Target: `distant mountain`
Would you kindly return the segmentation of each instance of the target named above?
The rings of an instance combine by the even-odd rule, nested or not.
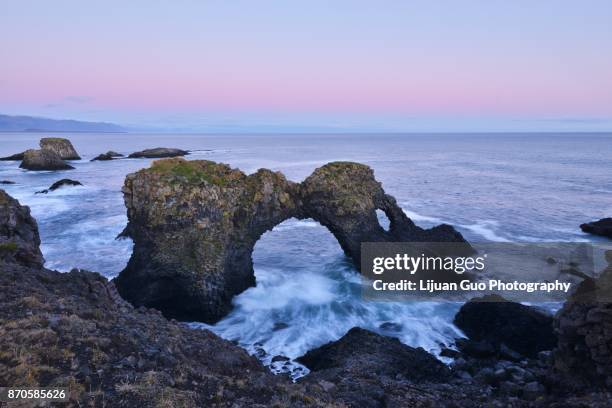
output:
[[[114,133],[127,131],[126,129],[118,125],[104,122],[90,122],[71,120],[60,120],[27,116],[12,116],[0,114],[0,132],[110,132]]]

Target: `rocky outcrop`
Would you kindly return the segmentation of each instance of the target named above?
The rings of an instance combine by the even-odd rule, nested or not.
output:
[[[49,150],[54,152],[58,154],[62,160],[80,160],[80,157],[69,140],[64,138],[42,138],[39,143],[42,150]]]
[[[30,267],[42,267],[44,260],[39,248],[40,243],[40,239],[36,222],[30,215],[30,209],[26,206],[21,206],[18,201],[7,194],[4,190],[0,190],[0,262],[7,262],[14,263]]]
[[[553,327],[553,317],[535,308],[508,301],[497,295],[489,295],[473,299],[462,306],[454,320],[455,325],[460,328],[473,343],[462,344],[468,353],[476,354],[480,353],[484,355],[500,353],[512,356],[513,352],[518,353],[517,360],[524,356],[535,358],[540,351],[551,350],[556,346],[557,340]]]
[[[131,153],[128,157],[131,158],[168,158],[182,156],[189,154],[189,152],[184,150],[173,148],[154,148],[150,149],[146,149],[138,152]]]
[[[396,338],[382,336],[364,329],[355,327],[350,330],[340,339],[310,351],[297,360],[310,369],[311,373],[302,379],[302,383],[323,385],[335,400],[340,400],[348,406],[361,407],[412,406],[446,406],[451,400],[452,388],[449,384],[453,378],[450,368],[421,348],[413,348],[403,344]],[[472,406],[469,400],[460,405],[461,396],[457,395],[454,400],[460,406]],[[467,383],[463,390],[464,395],[474,390]]]
[[[43,149],[39,150],[29,149],[24,154],[24,158],[19,167],[24,169],[37,171],[50,170],[64,170],[73,169],[75,168],[64,162],[60,156],[55,152],[51,150],[45,150]]]
[[[46,194],[50,191],[54,191],[64,186],[83,186],[81,185],[83,184],[78,181],[69,179],[62,179],[54,183],[47,189],[40,191],[36,192],[36,194]]]
[[[112,151],[108,151],[108,152],[100,154],[91,160],[92,161],[107,161],[115,159],[123,156],[122,154]]]
[[[0,385],[14,387],[69,387],[69,401],[65,406],[152,407],[227,407],[286,406],[289,400],[291,406],[338,407],[321,386],[293,384],[286,378],[274,376],[254,358],[238,347],[206,330],[193,330],[182,324],[167,320],[156,309],[135,309],[119,296],[113,284],[95,273],[75,269],[69,273],[59,273],[42,268],[36,222],[30,217],[27,209],[0,190],[0,249],[7,242],[14,242],[17,248],[11,258],[0,254]]]
[[[20,152],[22,153],[13,154],[13,155],[0,158],[0,161],[19,161],[23,160],[25,152]]]
[[[558,312],[555,321],[559,336],[559,343],[554,355],[555,367],[562,377],[566,378],[568,384],[577,385],[604,386],[612,390],[612,251],[606,251],[606,258],[609,266],[595,279],[585,279]]]
[[[607,237],[612,239],[612,218],[604,218],[597,221],[592,222],[579,225],[583,232],[598,235]]]
[[[463,237],[450,226],[440,226],[427,231],[417,227],[402,211],[391,196],[387,195],[369,167],[355,163],[331,163],[318,169],[302,183],[289,182],[282,174],[262,169],[248,176],[226,165],[207,161],[186,161],[182,159],[158,160],[149,168],[127,176],[123,190],[129,221],[125,231],[134,240],[134,251],[126,268],[115,280],[121,294],[135,305],[159,308],[165,315],[181,319],[215,322],[230,310],[232,297],[255,284],[251,254],[255,244],[262,234],[288,218],[312,218],[328,228],[336,238],[345,252],[359,267],[360,243],[366,241],[390,242],[397,241],[441,241],[464,242]],[[392,223],[388,232],[378,224],[376,209],[384,210]]]

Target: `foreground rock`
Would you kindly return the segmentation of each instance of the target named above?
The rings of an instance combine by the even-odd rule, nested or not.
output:
[[[475,298],[463,305],[455,317],[454,322],[456,326],[460,328],[473,343],[464,343],[465,346],[475,354],[504,353],[510,356],[518,352],[517,360],[524,356],[535,358],[539,352],[553,349],[556,345],[557,338],[553,328],[553,317],[533,307],[527,306],[514,302],[510,302],[497,295],[489,295],[479,298]]]
[[[604,218],[597,221],[592,222],[579,225],[583,232],[612,238],[612,218]]]
[[[151,149],[147,149],[137,152],[133,153],[128,156],[130,158],[166,158],[182,156],[189,154],[189,152],[184,150],[173,148],[155,148]]]
[[[112,160],[116,158],[123,157],[123,155],[119,153],[112,151],[108,151],[108,152],[101,154],[100,154],[91,160],[92,161],[107,161]]]
[[[226,165],[207,161],[187,161],[180,159],[155,161],[151,167],[127,176],[123,190],[129,223],[124,233],[134,240],[134,251],[126,268],[115,281],[121,294],[134,304],[157,308],[167,316],[188,320],[215,322],[230,311],[232,297],[255,284],[252,259],[254,245],[263,233],[289,218],[312,218],[328,228],[336,238],[346,254],[359,267],[361,242],[425,241],[465,242],[462,236],[448,225],[425,230],[415,225],[397,205],[394,198],[386,194],[370,168],[362,164],[343,162],[331,163],[318,169],[301,184],[290,182],[280,173],[262,169],[248,176]],[[384,210],[391,222],[390,231],[385,231],[378,222],[375,209]]]
[[[169,321],[155,310],[135,309],[121,299],[112,284],[96,273],[74,270],[69,273],[59,273],[42,268],[35,221],[29,216],[29,211],[0,190],[0,247],[7,242],[14,242],[13,257],[0,256],[0,385],[14,387],[70,387],[69,406],[148,407],[201,407],[206,406],[231,407],[297,406],[338,407],[320,385],[294,385],[285,378],[274,376],[245,351],[205,330],[193,330],[181,324]]]
[[[22,206],[17,201],[7,194],[4,190],[0,190],[0,262],[11,263],[18,263],[28,267],[42,267],[44,260],[39,248],[40,243],[40,239],[36,222],[30,215],[30,211],[28,207]]]
[[[0,158],[0,161],[19,161],[23,160],[25,152],[21,152],[13,155]]]
[[[62,160],[80,160],[80,157],[69,140],[64,138],[42,138],[39,143],[42,150],[49,150],[54,152],[58,154]]]
[[[555,358],[555,368],[565,379],[569,387],[574,387],[578,385],[605,387],[612,390],[612,251],[606,251],[608,266],[597,279],[587,279],[583,281],[557,314],[556,319],[556,324],[559,334],[559,345],[554,354]]]
[[[50,191],[54,191],[61,187],[66,186],[83,186],[81,185],[83,184],[78,181],[69,179],[62,179],[54,183],[47,189],[40,191],[36,192],[36,194],[46,194]]]
[[[19,167],[24,169],[37,171],[50,170],[64,170],[73,169],[75,168],[64,162],[58,154],[50,150],[39,150],[29,149],[24,154],[24,158]]]

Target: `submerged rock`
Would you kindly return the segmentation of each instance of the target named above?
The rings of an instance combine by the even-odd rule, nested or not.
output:
[[[0,158],[0,161],[19,161],[23,160],[25,152],[20,152],[22,153],[13,154],[13,155]]]
[[[135,305],[159,308],[165,315],[181,319],[215,322],[230,311],[232,297],[255,284],[252,257],[254,246],[263,233],[289,218],[312,218],[328,228],[336,238],[344,251],[359,267],[361,242],[430,241],[465,242],[462,236],[450,226],[441,226],[426,230],[415,225],[397,205],[394,198],[386,194],[370,168],[361,164],[344,162],[330,163],[318,169],[302,183],[289,182],[281,173],[262,169],[248,176],[239,170],[212,161],[186,161],[182,158],[155,161],[151,167],[127,176],[123,190],[129,221],[124,234],[134,239],[134,251],[127,266],[115,280],[121,294]],[[385,211],[392,223],[388,232],[377,223],[376,208]]]
[[[42,267],[44,260],[41,252],[39,248],[40,240],[36,221],[31,217],[29,207],[25,206],[21,206],[19,202],[6,193],[5,191],[0,189],[0,261],[15,263],[30,267]],[[3,273],[0,269],[0,274]]]
[[[583,232],[612,238],[612,218],[604,218],[597,221],[592,222],[579,225]]]
[[[132,158],[166,158],[182,156],[189,154],[189,152],[184,150],[173,148],[154,148],[150,149],[147,149],[137,152],[132,153],[127,157]]]
[[[78,181],[73,180],[69,179],[62,179],[54,183],[47,189],[40,191],[36,192],[36,194],[46,194],[50,191],[54,191],[63,186],[83,186],[81,185],[83,184]]]
[[[113,151],[108,151],[108,152],[100,154],[91,160],[92,161],[108,161],[117,158],[125,156],[121,154]]]
[[[553,327],[553,318],[535,308],[506,300],[499,295],[488,295],[480,298],[475,298],[463,305],[455,317],[454,322],[468,337],[472,341],[468,343],[462,343],[463,347],[468,353],[473,349],[475,354],[487,349],[481,352],[489,356],[497,351],[512,356],[512,351],[533,358],[541,351],[551,350],[556,346],[557,340]],[[510,352],[504,348],[511,348]]]
[[[10,185],[15,184],[15,182],[8,180],[2,180],[1,179],[0,184],[6,185]]]
[[[73,169],[75,168],[64,162],[60,156],[55,152],[51,150],[45,150],[43,149],[39,150],[29,149],[24,154],[24,158],[19,167],[24,169],[37,171],[48,170],[64,170]]]
[[[61,138],[42,138],[39,143],[42,150],[48,150],[52,151],[56,153],[64,160],[80,160],[80,157],[77,153],[69,139]]]

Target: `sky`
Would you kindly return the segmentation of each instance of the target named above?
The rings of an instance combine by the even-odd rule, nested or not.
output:
[[[342,0],[276,1],[134,0],[128,1],[2,0],[0,17],[0,113],[114,122],[136,129],[180,131],[324,132],[519,131],[612,131],[612,0],[470,0],[378,1]]]

